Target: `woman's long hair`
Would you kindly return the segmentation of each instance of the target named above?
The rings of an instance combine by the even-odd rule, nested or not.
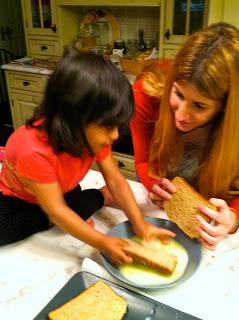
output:
[[[219,23],[210,26],[192,35],[185,44],[176,56],[171,76],[169,77],[165,86],[165,91],[160,104],[160,114],[156,125],[150,152],[150,171],[152,176],[157,177],[165,177],[171,168],[179,164],[182,157],[183,146],[180,138],[180,134],[177,130],[174,123],[174,116],[169,102],[173,81],[184,80],[196,86],[200,93],[208,98],[222,102],[222,109],[219,115],[216,116],[212,122],[212,127],[208,143],[202,158],[197,176],[197,183],[199,191],[207,197],[213,196],[226,199],[228,196],[228,189],[238,190],[239,185],[236,185],[239,175],[239,30],[233,26],[225,23]]]
[[[49,80],[45,93],[43,102],[34,115],[26,124],[27,126],[46,131],[49,142],[55,153],[66,152],[74,156],[81,156],[86,148],[91,155],[93,153],[86,139],[84,131],[87,125],[91,123],[96,123],[99,125],[112,127],[124,125],[132,117],[134,108],[133,95],[130,83],[124,75],[109,59],[97,54],[89,53],[80,53],[71,46],[66,48],[63,58],[57,65],[55,70]]]
[[[173,60],[171,59],[165,59],[157,58],[153,63],[146,67],[142,71],[137,78],[138,79],[136,80],[141,79],[143,87],[143,92],[149,96],[161,100],[162,96],[164,92],[164,87],[166,79],[168,75],[171,70],[173,64]]]

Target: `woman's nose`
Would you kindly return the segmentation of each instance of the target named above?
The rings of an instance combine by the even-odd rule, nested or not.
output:
[[[176,114],[180,121],[181,120],[185,120],[185,118],[187,118],[189,114],[189,106],[187,102],[185,101],[181,103],[178,107],[176,111]]]

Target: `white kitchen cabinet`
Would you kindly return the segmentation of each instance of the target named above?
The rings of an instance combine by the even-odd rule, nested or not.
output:
[[[40,94],[39,96],[16,93],[12,93],[11,96],[11,110],[14,128],[15,129],[25,123],[27,119],[28,119],[33,115],[34,109],[38,106],[42,99],[42,97]]]
[[[28,56],[33,57],[39,57],[39,58],[48,56],[51,57],[60,56],[61,52],[57,21],[56,4],[55,0],[22,0],[22,8],[24,24],[25,36],[27,51]]]
[[[48,75],[41,75],[24,72],[20,72],[5,70],[5,74],[7,83],[8,92],[10,104],[11,113],[13,121],[13,125],[14,129],[15,129],[24,124],[26,120],[32,116],[34,110],[42,101],[45,88],[48,79]]]
[[[160,31],[160,56],[168,58],[173,58],[176,54],[189,35],[196,31],[200,29],[207,24],[208,14],[208,0],[165,0],[161,0]]]

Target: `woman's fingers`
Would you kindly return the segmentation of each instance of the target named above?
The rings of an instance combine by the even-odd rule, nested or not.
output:
[[[153,204],[159,207],[159,208],[163,208],[163,200],[157,195],[151,192],[149,194],[149,198]]]
[[[162,178],[158,180],[157,183],[162,189],[166,190],[170,193],[174,193],[176,192],[176,188],[175,187],[170,180],[169,180],[165,178]]]
[[[215,225],[213,225],[207,222],[204,218],[199,215],[196,215],[196,218],[200,224],[200,228],[207,232],[209,235],[213,236],[217,236],[216,231]]]
[[[225,201],[221,199],[212,198],[208,201],[217,207],[219,211],[224,209],[228,208],[228,206],[226,202],[227,201]]]
[[[210,218],[213,220],[217,221],[219,218],[219,212],[218,212],[203,205],[200,205],[198,208],[201,212],[205,214]]]
[[[171,193],[177,192],[174,186],[169,180],[165,178],[161,178],[154,184],[151,190],[153,195],[154,193],[156,197],[157,195],[158,197],[158,199],[152,196],[152,200],[168,200],[172,198]]]
[[[170,200],[172,197],[170,193],[163,189],[157,184],[154,184],[151,190],[152,192],[150,193],[156,194],[154,195],[158,196],[158,200]]]
[[[217,245],[217,244],[214,245],[210,244],[202,238],[199,239],[199,240],[202,244],[204,247],[205,248],[209,250],[214,251],[216,249]]]

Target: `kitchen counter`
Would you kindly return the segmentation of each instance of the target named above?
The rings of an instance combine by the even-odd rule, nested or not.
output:
[[[16,60],[15,61],[1,66],[2,69],[7,70],[18,72],[26,72],[36,74],[48,75],[50,76],[54,70],[46,68],[28,65],[27,65],[24,63],[33,59],[27,57]],[[136,78],[136,76],[131,74],[128,74],[124,73],[126,77],[132,85]]]
[[[53,70],[46,68],[27,65],[25,63],[32,60],[31,58],[25,57],[26,58],[22,58],[10,63],[2,65],[1,68],[5,70],[7,70],[19,72],[26,72],[35,74],[50,75],[52,74]]]
[[[97,250],[64,233],[56,227],[47,231],[41,232],[19,242],[0,248],[0,319],[8,320],[19,319],[29,320],[33,319],[75,273],[82,270],[82,263],[85,258],[89,258],[101,266],[100,254]],[[239,232],[229,237],[221,243],[214,253],[203,249],[203,258],[200,266],[196,273],[186,282],[175,287],[156,291],[153,298],[176,308],[205,320],[217,320],[237,318],[238,302],[239,268]],[[126,219],[121,210],[105,207],[94,215],[97,229],[106,232],[116,224]],[[150,204],[147,199],[147,192],[141,184],[133,181],[129,181],[138,202],[145,215],[156,217],[167,218],[166,214],[162,211],[156,210],[156,207]],[[91,187],[100,188],[104,183],[101,173],[91,170],[80,185],[84,188]]]

